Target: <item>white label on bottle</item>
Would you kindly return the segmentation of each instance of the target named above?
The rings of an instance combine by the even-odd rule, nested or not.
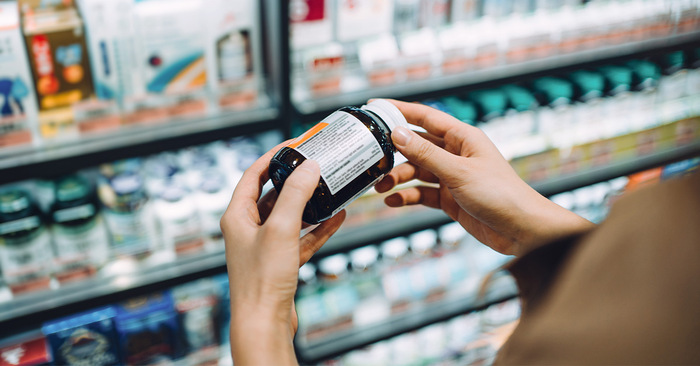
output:
[[[120,255],[126,255],[139,254],[151,250],[151,239],[146,221],[148,219],[146,214],[143,210],[123,213],[105,210],[104,217],[111,236],[111,245],[114,253]]]
[[[60,210],[54,212],[54,220],[59,223],[86,218],[94,215],[95,211],[94,205],[90,204],[87,204],[79,206]]]
[[[289,146],[295,149],[307,159],[315,160],[320,166],[321,174],[331,193],[335,194],[341,189],[384,157],[384,153],[375,137],[361,121],[347,112],[336,111],[322,121],[308,133],[300,137]]]
[[[52,257],[51,238],[47,231],[43,231],[36,236],[22,243],[6,243],[0,247],[0,263],[2,267],[3,273],[8,282],[14,282],[21,281],[24,277],[47,272],[51,269],[49,263]]]
[[[54,244],[56,251],[56,261],[60,264],[73,264],[79,262],[88,261],[92,264],[99,266],[106,262],[109,252],[109,241],[106,229],[103,222],[99,216],[90,221],[79,226],[73,226],[53,225],[52,229]]]
[[[21,219],[0,224],[0,235],[4,235],[10,233],[26,230],[34,229],[40,225],[40,219],[36,216],[32,216],[25,218]]]

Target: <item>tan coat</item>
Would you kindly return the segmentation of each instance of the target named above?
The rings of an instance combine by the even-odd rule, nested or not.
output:
[[[634,365],[643,364],[700,364],[700,172],[687,177],[669,181],[628,194],[615,203],[607,220],[590,232],[543,246],[523,256],[509,266],[518,283],[522,295],[523,311],[519,325],[499,353],[495,363],[519,365],[622,364]]]

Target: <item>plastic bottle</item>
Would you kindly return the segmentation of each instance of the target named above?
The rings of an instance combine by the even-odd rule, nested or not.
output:
[[[314,194],[305,207],[303,221],[314,224],[327,220],[376,184],[393,168],[395,150],[390,135],[396,126],[408,126],[405,118],[393,104],[384,100],[376,100],[360,108],[352,107],[344,107],[336,111],[281,150],[272,158],[269,169],[270,176],[277,191],[281,191],[285,181],[295,168],[307,159],[314,159],[320,166],[321,178]]]
[[[202,237],[201,225],[197,213],[195,205],[192,198],[184,188],[176,184],[167,185],[154,204],[155,211],[159,225],[160,233],[165,248],[169,250],[174,250],[178,255],[195,253],[202,250],[204,246],[204,241]]]
[[[18,189],[11,189],[0,192],[0,261],[5,279],[14,294],[27,291],[49,288],[50,280],[52,255],[51,240],[38,207],[32,201],[28,193]]]
[[[62,178],[55,183],[55,200],[51,209],[52,231],[58,272],[56,277],[61,281],[66,281],[92,275],[107,262],[109,255],[109,240],[104,222],[98,210],[97,198],[93,189],[88,181],[84,177],[76,175]]]
[[[111,250],[115,256],[132,256],[140,258],[149,255],[155,248],[155,240],[153,218],[148,197],[142,179],[135,173],[129,171],[117,175],[100,184],[99,191],[100,200],[105,208],[103,212],[110,235]]]

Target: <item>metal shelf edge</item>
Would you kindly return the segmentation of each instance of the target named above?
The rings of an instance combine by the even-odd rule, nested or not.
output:
[[[398,98],[417,94],[433,92],[492,80],[505,78],[596,61],[629,55],[664,47],[670,47],[700,40],[700,31],[696,31],[663,38],[652,39],[613,46],[608,46],[598,49],[581,51],[532,60],[516,64],[503,65],[481,70],[470,71],[452,75],[441,75],[437,77],[387,86],[347,92],[341,94],[329,96],[318,96],[306,95],[309,99],[302,101],[293,98],[292,102],[301,113],[307,115],[345,105],[352,105],[365,103],[371,97],[391,97]]]
[[[0,302],[0,323],[17,318],[26,316],[55,308],[73,304],[86,300],[100,297],[159,283],[164,281],[182,277],[218,267],[225,266],[225,257],[223,252],[211,252],[196,257],[179,259],[172,263],[165,263],[127,273],[106,277],[99,277],[80,282],[69,284],[57,289],[24,295],[6,302]]]
[[[393,316],[388,320],[374,325],[351,330],[323,338],[323,340],[306,344],[298,341],[297,347],[298,357],[305,362],[312,363],[338,355],[360,347],[438,322],[448,320],[457,316],[482,309],[487,307],[513,298],[517,296],[517,287],[511,277],[503,276],[495,280],[491,287],[483,298],[479,298],[476,294],[445,300],[413,309],[399,315]]]
[[[198,119],[173,121],[151,126],[136,126],[108,134],[69,141],[57,142],[54,146],[49,145],[35,148],[27,148],[8,153],[0,156],[0,170],[16,168],[32,164],[47,162],[122,148],[145,143],[155,143],[159,140],[184,136],[195,133],[213,131],[219,129],[276,119],[279,111],[274,107],[264,107],[260,108]]]

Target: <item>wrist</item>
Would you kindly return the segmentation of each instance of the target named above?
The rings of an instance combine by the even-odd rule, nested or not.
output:
[[[516,242],[513,255],[520,256],[544,244],[566,237],[587,231],[595,227],[595,224],[572,212],[556,204],[545,197],[538,194],[539,198],[538,203],[534,203],[529,207],[538,207],[536,211],[531,211],[524,217],[528,217],[521,230],[524,234]]]
[[[231,309],[230,337],[232,354],[235,364],[246,365],[268,364],[281,365],[291,365],[296,364],[293,345],[293,335],[290,331],[289,321],[277,311],[263,307],[251,307],[244,305],[232,303]]]

